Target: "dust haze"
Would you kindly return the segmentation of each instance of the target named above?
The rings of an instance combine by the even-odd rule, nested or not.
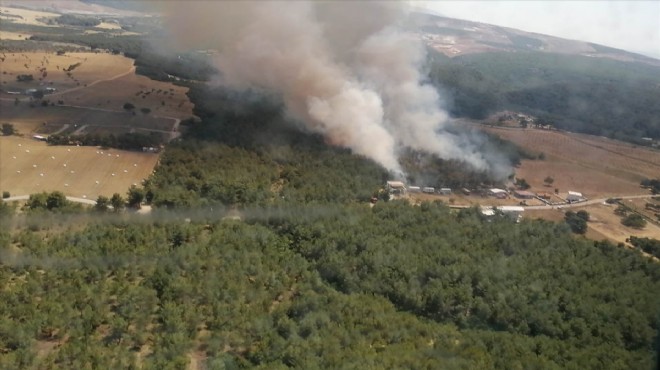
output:
[[[464,160],[474,167],[501,176],[509,173],[509,163],[497,153],[484,154],[479,149],[480,139],[471,134],[458,135],[447,131],[449,117],[435,88],[425,82],[425,76],[421,71],[426,59],[426,51],[421,41],[404,32],[400,26],[406,17],[405,4],[397,2],[220,2],[158,2],[159,10],[165,13],[168,38],[175,49],[213,48],[219,51],[214,60],[219,72],[218,83],[236,89],[258,88],[275,92],[282,97],[288,114],[308,131],[322,134],[330,144],[351,148],[353,152],[370,158],[396,174],[403,174],[399,159],[399,152],[406,147],[437,155],[441,158]]]

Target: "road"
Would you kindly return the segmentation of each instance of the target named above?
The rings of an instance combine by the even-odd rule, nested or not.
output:
[[[124,72],[108,78],[94,81],[88,84],[83,86],[79,86],[69,89],[55,92],[51,94],[45,95],[49,97],[58,96],[72,92],[87,88],[93,87],[93,86],[102,82],[111,81],[116,79],[121,78],[134,72],[135,72],[136,68],[135,66],[131,66],[128,71]],[[2,100],[13,101],[17,98],[0,98]],[[18,100],[20,101],[27,100],[31,99],[28,97]]]
[[[95,205],[97,201],[89,199],[67,196],[66,195],[66,199],[73,202],[85,204],[90,205]],[[8,201],[6,202],[15,201],[25,201],[29,199],[29,195],[21,195],[19,196],[13,196],[8,198],[4,198],[3,201]]]
[[[600,204],[611,198],[615,198],[624,200],[631,199],[639,199],[650,198],[659,196],[660,195],[645,194],[643,195],[636,195],[622,196],[606,198],[594,199],[576,203],[557,205],[531,206],[523,206],[527,210],[545,210],[556,209],[573,208],[580,207],[597,204]]]

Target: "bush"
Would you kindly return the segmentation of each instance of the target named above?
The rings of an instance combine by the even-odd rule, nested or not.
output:
[[[2,198],[5,199],[6,199],[10,197],[10,192],[8,191],[3,191],[2,194]]]
[[[622,219],[622,224],[629,227],[640,229],[644,228],[646,226],[647,222],[642,216],[636,213],[632,213]]]
[[[10,136],[14,134],[15,133],[15,129],[13,125],[9,123],[3,123],[2,126],[2,132],[3,136]]]
[[[565,215],[565,221],[571,229],[571,231],[577,234],[582,234],[586,233],[587,229],[587,221],[589,216],[586,211],[581,211],[577,213],[571,211],[567,211]],[[586,217],[584,216],[586,212]]]

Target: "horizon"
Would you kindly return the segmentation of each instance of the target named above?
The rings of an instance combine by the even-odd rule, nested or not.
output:
[[[489,24],[557,37],[594,43],[635,53],[660,60],[660,2],[654,1],[527,1],[451,1],[411,1],[410,3],[415,9],[446,17]]]

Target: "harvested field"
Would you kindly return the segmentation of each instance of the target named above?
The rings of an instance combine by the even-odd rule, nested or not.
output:
[[[19,8],[13,8],[2,6],[0,6],[0,19],[4,22],[12,22],[22,24],[45,26],[49,26],[49,25],[37,19],[41,18],[54,18],[59,16],[61,14],[39,11],[31,10]]]
[[[14,91],[24,91],[31,88],[40,89],[47,87],[52,87],[58,90],[54,95],[58,95],[64,90],[83,87],[99,81],[131,73],[133,68],[133,60],[122,56],[103,53],[67,53],[63,55],[46,52],[28,52],[20,53],[3,52],[0,56],[0,68],[4,73],[0,75],[0,81],[2,81],[3,90]],[[34,76],[32,81],[18,82],[16,77],[21,74]],[[2,93],[2,98],[16,97]]]
[[[159,158],[159,154],[123,151],[114,149],[102,150],[94,147],[48,146],[46,143],[19,137],[0,137],[0,190],[10,192],[12,196],[59,190],[69,196],[84,197],[94,200],[99,195],[111,196],[115,191],[123,195],[132,184],[140,184],[142,180],[151,174]]]
[[[146,77],[132,73],[110,81],[99,82],[93,89],[84,89],[64,93],[57,98],[76,105],[112,109],[121,109],[124,103],[131,103],[138,109],[143,108],[149,108],[153,114],[184,119],[191,117],[193,106],[186,95],[188,88],[174,85],[170,83],[152,80]]]
[[[0,40],[25,40],[25,39],[30,37],[31,35],[30,34],[22,33],[11,32],[0,30]]]
[[[613,140],[585,135],[533,129],[507,129],[484,127],[483,129],[515,143],[526,149],[536,152],[544,152],[546,160],[523,160],[521,165],[516,171],[516,177],[525,178],[532,187],[531,191],[542,192],[550,192],[558,187],[562,193],[570,190],[582,192],[587,197],[594,198],[645,193],[638,185],[643,178],[657,177],[660,172],[660,151],[644,148]],[[551,187],[544,186],[544,179],[548,176],[554,177],[554,182]]]
[[[582,208],[590,213],[591,219],[588,224],[589,228],[594,230],[612,241],[624,243],[626,239],[633,235],[639,237],[644,237],[660,239],[660,227],[649,222],[645,228],[640,230],[624,226],[621,222],[621,217],[614,214],[614,210],[618,205],[605,205],[601,204]]]
[[[169,132],[174,128],[174,119],[157,117],[151,114],[138,113],[134,114],[124,111],[116,111],[55,105],[46,107],[38,105],[31,109],[26,102],[22,102],[17,105],[8,101],[0,101],[0,108],[3,112],[2,117],[4,122],[11,122],[22,133],[32,133],[44,126],[69,124],[78,128],[85,126],[96,126],[151,129]]]

